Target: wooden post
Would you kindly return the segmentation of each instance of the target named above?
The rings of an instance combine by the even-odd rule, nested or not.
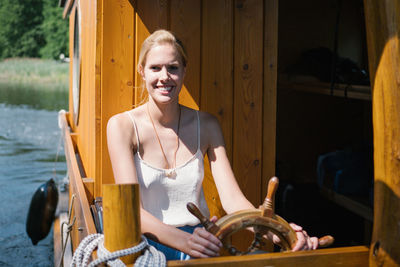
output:
[[[400,2],[396,0],[364,0],[368,48],[369,63],[372,89],[374,140],[374,181],[374,221],[370,255],[370,266],[400,266],[400,145],[400,17]]]
[[[111,252],[132,247],[140,243],[141,239],[140,214],[140,209],[139,184],[110,184],[108,185],[103,185],[103,201],[104,245],[107,250]],[[134,263],[140,252],[123,257],[120,259],[126,264],[130,264]]]

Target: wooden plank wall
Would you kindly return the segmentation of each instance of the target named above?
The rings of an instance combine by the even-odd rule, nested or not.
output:
[[[120,112],[131,109],[133,104],[135,83],[134,78],[135,67],[134,63],[135,51],[135,23],[133,19],[134,11],[130,1],[126,0],[120,1],[101,1],[103,10],[101,20],[102,24],[100,41],[101,45],[101,83],[100,87],[101,95],[101,110],[99,116],[101,122],[100,130],[101,148],[99,157],[101,157],[101,172],[96,178],[96,196],[101,195],[101,190],[102,184],[114,183],[110,161],[107,148],[106,131],[108,119],[113,115]]]
[[[218,1],[212,2],[204,0],[202,8],[202,46],[201,53],[202,57],[201,70],[202,77],[201,82],[201,109],[209,112],[217,116],[220,122],[224,135],[228,157],[232,163],[233,137],[232,133],[233,125],[233,76],[233,1]],[[219,217],[224,214],[221,207],[217,191],[212,179],[212,176],[208,165],[205,174],[205,179],[204,184],[207,189],[205,192],[206,199],[212,213]]]

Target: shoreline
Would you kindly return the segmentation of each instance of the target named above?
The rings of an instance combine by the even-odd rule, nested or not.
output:
[[[24,87],[29,86],[39,90],[41,88],[47,90],[63,90],[68,91],[69,77],[69,63],[49,59],[31,58],[8,58],[0,61],[0,88],[7,87]]]
[[[35,109],[57,110],[68,108],[69,72],[69,64],[64,62],[49,59],[31,58],[9,58],[0,61],[0,103],[5,103],[15,105],[26,105]]]

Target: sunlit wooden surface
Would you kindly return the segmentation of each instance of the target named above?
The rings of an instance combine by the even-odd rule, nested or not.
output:
[[[127,184],[119,185],[111,184],[109,185],[103,185],[103,194],[104,240],[104,245],[107,250],[111,252],[132,247],[140,243],[141,239],[140,218],[140,209],[139,184]],[[133,263],[140,254],[140,252],[138,253],[129,255],[121,258],[124,263]]]
[[[381,1],[377,0],[364,0],[366,20],[369,63],[372,88],[374,136],[374,165],[375,169],[374,208],[374,221],[370,255],[370,266],[400,266],[400,156],[400,55],[400,2],[396,0]]]

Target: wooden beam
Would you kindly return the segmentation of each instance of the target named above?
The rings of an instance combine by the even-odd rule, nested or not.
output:
[[[262,173],[261,167],[262,163],[262,128],[263,76],[263,16],[264,12],[263,7],[263,1],[259,0],[236,1],[234,5],[234,56],[233,105],[233,158],[232,165],[235,176],[241,189],[247,198],[254,206],[258,206],[262,201],[261,195]],[[243,234],[239,233],[232,237],[233,243],[239,250],[244,250],[252,237],[248,236],[246,241]]]
[[[278,61],[277,57],[278,53],[278,0],[268,0],[264,2],[264,56],[263,99],[263,132],[262,136],[263,140],[262,168],[261,189],[261,199],[265,198],[267,191],[267,183],[271,177],[275,176],[276,154],[276,119],[277,97],[277,69]]]
[[[187,66],[184,82],[179,97],[179,102],[184,105],[194,109],[198,110],[200,106],[200,99],[201,57],[201,1],[192,1],[170,0],[170,29],[183,44],[187,54],[188,60],[188,68]]]
[[[367,247],[361,246],[354,247],[335,248],[327,249],[323,249],[312,251],[306,251],[282,253],[273,253],[252,255],[238,256],[218,257],[202,259],[195,259],[187,261],[169,261],[167,266],[197,266],[195,267],[210,266],[249,267],[264,267],[269,266],[290,267],[294,266],[299,267],[308,267],[312,266],[325,267],[345,266],[358,267],[363,267],[368,266],[368,255],[369,251]]]
[[[87,198],[88,198],[89,204],[93,204],[94,202],[95,197],[94,196],[94,180],[93,178],[89,178],[85,177],[86,178],[82,178],[83,183],[85,190]]]
[[[106,133],[107,124],[110,117],[116,114],[132,108],[133,104],[135,67],[134,62],[135,53],[134,48],[135,30],[134,7],[132,1],[126,0],[120,1],[103,1],[102,24],[101,72],[101,104],[101,129],[99,129],[101,136],[101,179],[95,181],[95,196],[101,196],[102,185],[114,183],[114,179],[108,152]]]
[[[82,179],[76,158],[74,148],[66,118],[67,114],[60,114],[59,116],[61,124],[61,128],[63,132],[64,140],[64,148],[69,172],[70,190],[70,195],[74,194],[75,198],[73,206],[73,215],[76,219],[71,235],[72,243],[75,250],[82,239],[88,235],[96,232],[89,205]]]
[[[141,240],[140,213],[140,209],[139,184],[109,184],[103,186],[102,192],[103,190],[104,237],[104,246],[108,251],[112,252],[133,247],[139,244]],[[119,258],[126,264],[134,262],[141,252],[139,252]]]
[[[233,69],[233,5],[232,1],[202,1],[202,24],[201,28],[202,32],[201,57],[201,98],[200,109],[216,116],[220,123],[224,136],[227,153],[230,160],[232,163],[232,152],[233,102],[233,79],[232,75]],[[215,215],[219,218],[226,214],[221,205],[218,192],[210,170],[208,158],[205,159],[205,174],[203,183],[204,193],[211,215]]]
[[[400,266],[400,250],[399,246],[400,234],[400,108],[400,2],[396,0],[364,0],[370,76],[371,77],[373,110],[374,162],[375,181],[374,190],[374,221],[370,255],[370,266]]]
[[[76,0],[67,0],[65,4],[64,3],[63,17],[64,19],[69,15],[73,5],[75,1]]]

